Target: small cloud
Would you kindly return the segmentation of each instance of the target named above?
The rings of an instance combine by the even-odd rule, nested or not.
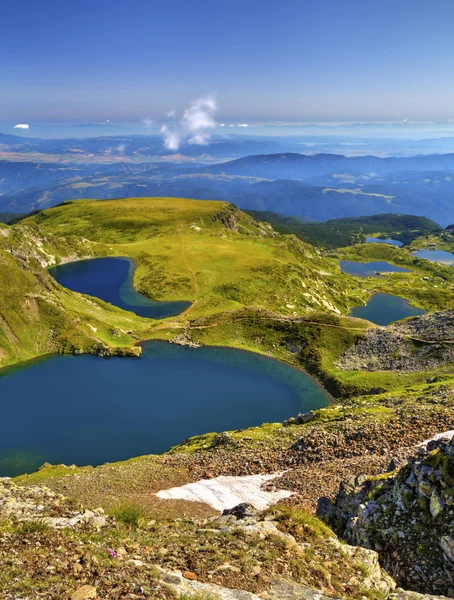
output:
[[[225,123],[221,123],[220,125],[219,123],[219,127],[225,127],[226,126]]]
[[[126,145],[124,144],[119,144],[116,149],[119,154],[124,154],[126,147]]]
[[[244,124],[240,124],[236,125],[239,127],[246,128],[250,126],[246,123],[242,123]]]
[[[145,126],[145,127],[149,128],[153,126],[155,123],[155,121],[153,119],[149,118],[144,118],[142,122]]]
[[[171,110],[166,113],[166,116],[170,118],[174,118],[176,116],[176,112],[175,110]]]
[[[170,119],[170,122],[161,126],[160,132],[164,139],[165,147],[170,150],[177,150],[183,140],[190,144],[204,145],[209,143],[210,137],[212,130],[216,128],[217,124],[214,117],[217,110],[216,100],[212,95],[195,100],[188,108],[184,110],[182,117],[178,119],[174,110],[168,112],[166,116]]]
[[[29,124],[20,124],[22,123],[14,125],[15,130],[16,129],[23,129],[27,130],[31,127],[30,126]]]
[[[160,127],[160,132],[164,139],[164,144],[167,149],[172,150],[177,150],[180,144],[181,138],[179,131],[172,129],[166,125]]]

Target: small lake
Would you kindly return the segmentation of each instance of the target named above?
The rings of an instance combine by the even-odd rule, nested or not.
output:
[[[359,277],[377,277],[381,274],[388,273],[409,273],[410,271],[404,268],[398,267],[389,263],[380,261],[364,263],[353,261],[340,260],[339,263],[342,272]]]
[[[398,247],[400,247],[404,245],[404,243],[398,240],[397,240],[390,238],[384,238],[366,237],[366,242],[369,243],[382,243],[392,245]]]
[[[174,302],[160,302],[150,299],[136,291],[133,286],[133,277],[135,269],[134,261],[124,257],[109,257],[76,261],[53,267],[49,271],[59,284],[73,291],[93,296],[120,308],[133,312],[142,317],[157,319],[175,316],[187,309],[191,303],[186,301]]]
[[[427,249],[423,250],[420,250],[414,254],[415,257],[428,260],[434,262],[442,264],[454,266],[454,254],[450,252],[442,250],[432,250]]]
[[[400,297],[386,294],[374,294],[365,306],[359,306],[352,309],[349,315],[368,320],[375,324],[383,326],[396,321],[412,316],[426,315],[426,311],[413,306],[406,300]]]
[[[260,355],[230,348],[206,347],[194,349],[157,341],[144,344],[142,358],[101,358],[93,356],[55,356],[31,362],[26,366],[0,371],[0,395],[2,406],[2,433],[0,437],[0,476],[10,476],[33,471],[45,462],[85,465],[95,465],[163,451],[191,436],[204,433],[249,427],[266,422],[280,422],[296,414],[329,405],[330,396],[317,382],[303,372],[285,363]]]

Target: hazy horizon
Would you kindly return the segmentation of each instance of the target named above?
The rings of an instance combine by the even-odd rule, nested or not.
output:
[[[100,123],[107,121],[136,122],[165,119],[171,111],[180,116],[197,98],[216,98],[218,121],[239,123],[289,121],[361,121],[447,120],[454,118],[454,84],[449,77],[454,47],[451,24],[454,13],[454,4],[448,0],[427,3],[423,0],[377,1],[349,0],[340,4],[337,0],[322,0],[316,4],[303,0],[287,0],[283,3],[235,0],[216,7],[203,0],[189,3],[177,0],[163,4],[157,1],[132,0],[127,5],[119,0],[82,0],[76,5],[63,4],[54,0],[22,0],[4,5],[2,14],[5,25],[0,42],[2,58],[2,96],[0,102],[0,121],[15,124],[58,122]]]

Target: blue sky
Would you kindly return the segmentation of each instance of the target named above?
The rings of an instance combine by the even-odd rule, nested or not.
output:
[[[440,119],[454,118],[454,38],[453,34],[454,4],[452,0],[222,0],[80,0],[66,3],[61,0],[17,0],[3,3],[1,11],[2,31],[0,38],[0,119],[19,122],[60,121],[88,122],[108,119],[130,121],[160,117],[171,109],[181,110],[197,97],[216,93],[220,120],[253,121],[309,121]]]

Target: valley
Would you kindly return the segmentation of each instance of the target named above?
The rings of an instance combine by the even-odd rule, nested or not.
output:
[[[29,567],[27,571],[56,595],[63,585],[82,586],[91,561],[71,572],[53,562],[52,549],[56,543],[70,553],[71,539],[94,544],[83,556],[96,557],[98,575],[88,575],[99,589],[111,594],[111,582],[125,576],[135,579],[152,594],[179,570],[195,574],[170,588],[177,594],[195,581],[204,595],[233,587],[255,600],[265,593],[298,593],[310,588],[329,596],[384,598],[394,584],[378,565],[376,556],[342,545],[342,553],[355,552],[352,564],[347,559],[348,582],[341,571],[328,580],[313,560],[313,549],[335,564],[339,559],[337,537],[313,515],[322,496],[334,498],[341,482],[360,473],[369,478],[385,471],[391,459],[407,460],[420,440],[454,428],[452,413],[454,322],[452,318],[454,274],[452,267],[413,256],[414,249],[440,233],[414,229],[404,247],[366,241],[332,249],[318,248],[291,234],[278,233],[268,221],[257,221],[234,206],[223,202],[165,198],[133,198],[112,201],[76,200],[1,226],[0,257],[8,287],[0,296],[1,352],[0,391],[11,426],[0,444],[0,475],[15,475],[14,480],[0,480],[0,530],[22,560],[30,560],[18,544],[21,524],[1,530],[7,504],[2,505],[1,497],[40,498],[43,488],[87,507],[64,532],[47,525],[32,535],[40,542],[39,559],[57,570],[53,580]],[[221,551],[226,534],[215,510],[204,502],[160,498],[157,491],[229,476],[241,487],[241,478],[267,473],[274,476],[265,489],[282,491],[280,503],[266,512],[253,511],[244,524],[273,523],[251,562],[240,558],[235,544]],[[387,319],[382,323],[369,313],[356,316],[355,311],[383,297],[397,302],[382,309]],[[274,538],[291,533],[280,572],[271,567]],[[193,564],[187,551],[187,536],[193,537],[194,528],[208,529],[196,536],[207,547]],[[148,552],[157,571],[140,570],[132,576],[129,544],[133,544],[136,564],[148,564]],[[45,519],[69,519],[64,499]],[[169,556],[155,548],[151,537],[174,548]],[[368,226],[372,238],[396,232]],[[343,273],[343,261],[348,261],[364,272]],[[27,589],[26,579],[16,576],[18,594]],[[251,580],[245,573],[259,564],[261,574]],[[46,399],[35,406],[33,391],[38,388]],[[243,531],[243,517],[235,517],[235,531]],[[29,500],[26,519],[33,519],[33,500]],[[252,538],[238,543],[250,552]],[[216,570],[223,560],[235,569]],[[412,586],[406,575],[398,584]],[[4,576],[10,581],[13,573],[8,566]],[[445,588],[433,584],[432,591],[445,592]],[[23,422],[23,411],[35,417]],[[184,525],[173,528],[183,516]]]

